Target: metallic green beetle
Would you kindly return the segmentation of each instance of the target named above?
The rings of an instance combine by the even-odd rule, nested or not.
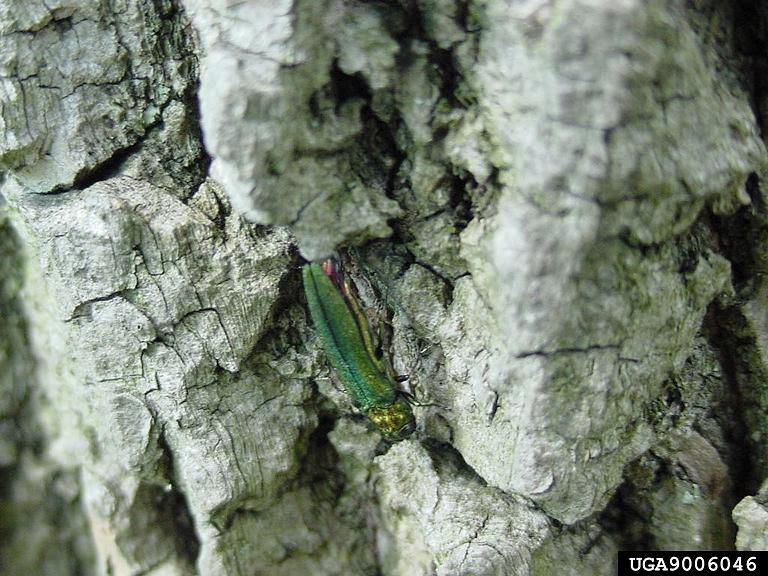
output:
[[[338,261],[332,258],[319,263],[307,263],[301,271],[309,309],[321,343],[330,362],[352,398],[353,404],[358,408],[374,423],[384,436],[392,440],[406,439],[415,429],[415,419],[408,399],[410,395],[395,388],[396,379],[387,365],[376,357],[367,320],[356,300],[346,279],[342,277]]]

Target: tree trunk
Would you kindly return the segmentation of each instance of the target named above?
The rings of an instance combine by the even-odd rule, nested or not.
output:
[[[388,575],[601,574],[616,572],[618,550],[755,550],[768,548],[768,444],[768,284],[768,204],[762,190],[768,158],[762,137],[768,10],[762,3],[658,0],[591,1],[332,0],[24,2],[12,0],[0,6],[0,273],[0,428],[1,517],[0,564],[13,574],[384,574]],[[355,262],[348,269],[383,355],[409,376],[418,428],[409,439],[391,444],[353,406],[319,345],[302,293],[299,266],[337,251]]]

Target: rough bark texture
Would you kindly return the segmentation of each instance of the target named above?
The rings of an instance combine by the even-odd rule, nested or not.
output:
[[[0,3],[0,431],[0,564],[15,574],[441,574],[611,574],[618,549],[765,549],[768,517],[768,285],[768,204],[763,190],[768,158],[762,137],[767,63],[768,9],[763,3],[670,0],[412,1],[50,1]],[[410,374],[419,428],[411,439],[390,446],[354,411],[319,350],[301,295],[299,265],[354,245],[364,299],[384,328],[397,371]]]

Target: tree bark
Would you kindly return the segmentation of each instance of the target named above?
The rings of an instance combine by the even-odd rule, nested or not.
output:
[[[0,5],[0,273],[0,400],[2,503],[0,563],[15,574],[592,574],[616,572],[618,550],[755,550],[767,548],[768,478],[766,363],[768,335],[766,152],[763,134],[767,9],[760,3],[660,0],[573,0],[263,1],[13,2]],[[319,347],[302,296],[299,266],[339,251],[351,254],[363,304],[398,373],[409,373],[419,428],[406,441],[390,444],[355,410]]]

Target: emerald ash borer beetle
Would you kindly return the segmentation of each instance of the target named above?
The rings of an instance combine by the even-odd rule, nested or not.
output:
[[[398,390],[394,385],[398,381],[388,363],[377,357],[373,344],[368,321],[348,281],[335,258],[328,258],[321,263],[311,262],[303,266],[302,277],[309,310],[320,341],[332,366],[351,397],[353,404],[371,420],[384,436],[391,440],[402,440],[411,435],[415,428],[415,421],[410,402],[411,394]]]

